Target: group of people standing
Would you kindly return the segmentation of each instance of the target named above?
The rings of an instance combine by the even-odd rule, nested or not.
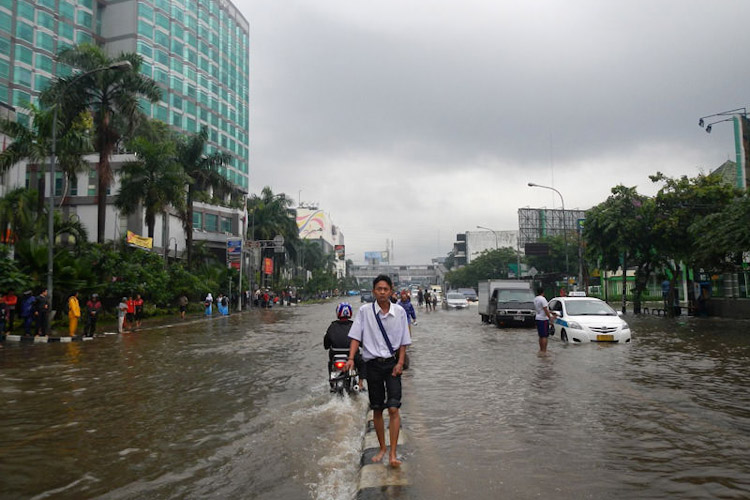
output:
[[[45,287],[35,296],[31,290],[24,292],[20,300],[11,289],[7,294],[0,291],[0,333],[10,332],[14,329],[14,325],[16,314],[23,320],[24,332],[24,336],[46,336],[48,332],[48,320],[49,306],[48,293]]]
[[[135,328],[140,328],[143,315],[143,308],[144,302],[140,294],[136,294],[135,299],[133,296],[127,297],[123,297],[117,307],[118,327],[118,332],[131,331]],[[97,293],[93,293],[85,304],[85,319],[83,336],[92,337],[96,331],[98,320],[103,308],[101,301]],[[82,315],[82,310],[79,298],[79,292],[75,291],[68,297],[68,303],[69,335],[74,337],[77,333],[78,324]]]

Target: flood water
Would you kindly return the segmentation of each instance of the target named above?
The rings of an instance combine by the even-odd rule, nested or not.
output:
[[[0,498],[231,498],[350,499],[356,495],[361,443],[365,424],[366,398],[338,398],[328,395],[322,335],[333,317],[335,303],[266,310],[97,339],[85,343],[21,345],[7,342],[0,353]],[[549,356],[538,357],[535,330],[500,329],[481,323],[475,308],[462,311],[420,312],[411,350],[412,367],[404,378],[403,424],[410,444],[405,450],[411,483],[401,498],[747,498],[750,494],[750,405],[750,322],[687,318],[628,317],[635,338],[631,345],[565,345],[551,339]]]

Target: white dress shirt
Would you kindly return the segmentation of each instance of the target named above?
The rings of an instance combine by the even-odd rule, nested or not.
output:
[[[359,309],[348,335],[352,339],[358,340],[363,350],[363,359],[367,361],[376,358],[388,358],[396,353],[391,353],[381,332],[376,319],[374,315],[378,314],[394,350],[397,351],[401,345],[410,345],[411,343],[406,312],[400,305],[391,303],[388,313],[383,313],[379,305],[375,302],[362,305]],[[373,303],[375,308],[375,314],[373,312]]]

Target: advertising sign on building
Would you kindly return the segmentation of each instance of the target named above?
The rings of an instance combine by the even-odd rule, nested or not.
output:
[[[266,275],[272,275],[273,273],[273,259],[271,258],[264,258],[264,264],[263,268]]]
[[[337,260],[345,260],[345,245],[335,245],[334,249],[335,255]]]

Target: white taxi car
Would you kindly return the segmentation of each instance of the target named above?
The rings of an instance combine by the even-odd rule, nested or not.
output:
[[[629,325],[622,319],[618,313],[605,302],[599,299],[591,297],[572,297],[556,297],[549,302],[549,310],[558,314],[550,328],[551,335],[565,342],[579,343],[600,342],[629,343],[631,339],[631,333]]]

